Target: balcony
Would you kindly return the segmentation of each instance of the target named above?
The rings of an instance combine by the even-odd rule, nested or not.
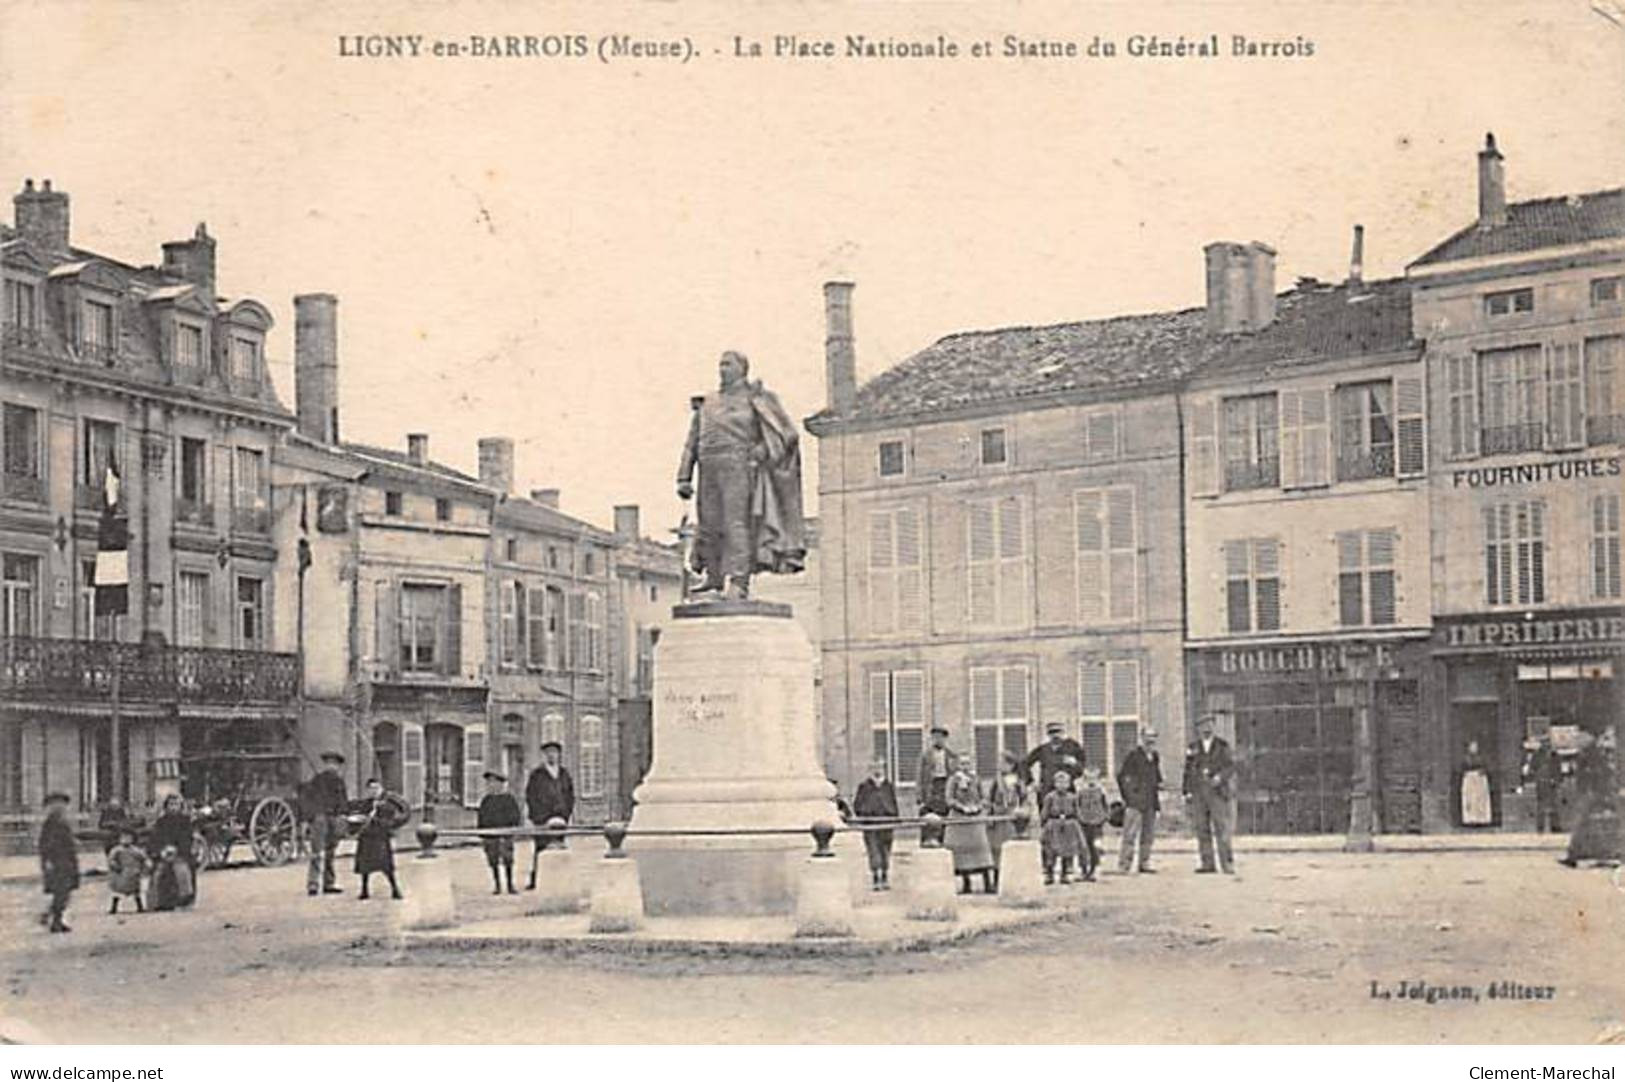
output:
[[[43,478],[21,474],[6,473],[0,476],[0,497],[10,500],[39,504],[44,504],[46,497],[46,490]]]
[[[212,529],[215,523],[215,510],[213,504],[201,501],[183,498],[177,498],[174,505],[174,515],[176,523]]]
[[[1384,444],[1371,447],[1367,450],[1340,449],[1337,461],[1337,480],[1342,481],[1355,481],[1379,478],[1390,478],[1395,475],[1393,444]]]
[[[7,322],[0,329],[0,338],[7,348],[38,350],[44,346],[44,335],[37,327],[21,325]]]
[[[1480,452],[1485,455],[1512,453],[1542,450],[1544,442],[1544,425],[1538,422],[1511,425],[1486,427],[1481,430]]]
[[[1625,415],[1614,414],[1587,417],[1586,422],[1587,446],[1593,446],[1615,443],[1625,443]]]
[[[232,510],[232,528],[235,533],[269,534],[270,530],[270,516],[269,509],[263,506],[254,507],[236,506]]]
[[[1280,482],[1279,459],[1259,462],[1229,461],[1225,462],[1225,487],[1226,491],[1272,488],[1279,487]]]
[[[157,646],[71,639],[15,637],[0,640],[0,697],[14,699],[110,701],[116,671],[120,701],[175,704],[282,704],[292,702],[298,694],[299,675],[297,654],[190,647]]]

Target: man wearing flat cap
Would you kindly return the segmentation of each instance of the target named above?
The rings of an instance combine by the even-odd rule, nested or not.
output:
[[[573,780],[561,761],[562,747],[558,741],[548,740],[541,745],[543,761],[530,775],[526,788],[526,801],[531,822],[535,827],[545,827],[549,821],[556,818],[568,823],[573,815],[575,800]],[[552,840],[540,833],[534,837],[533,856],[527,890],[536,890],[537,867],[540,853]]]
[[[486,783],[486,791],[478,808],[476,827],[482,829],[502,829],[519,827],[522,823],[521,809],[517,800],[506,787],[507,776],[493,770],[486,770],[483,776]],[[505,872],[507,894],[517,894],[513,880],[513,872],[515,845],[513,835],[483,837],[482,844],[493,879],[493,894],[501,894],[503,890],[502,876]]]
[[[332,750],[321,753],[322,768],[302,786],[299,795],[300,814],[307,824],[310,854],[307,875],[307,895],[343,893],[337,885],[334,863],[336,846],[346,831],[344,816],[348,813],[349,801],[346,785],[338,770],[346,760],[341,753]]]
[[[932,724],[929,745],[922,751],[917,774],[919,812],[923,814],[929,812],[944,816],[950,811],[947,793],[948,782],[957,768],[959,756],[947,746],[948,729],[940,724]]]
[[[1039,767],[1038,800],[1040,804],[1053,788],[1053,782],[1057,772],[1064,771],[1073,779],[1080,777],[1087,762],[1086,751],[1079,742],[1065,735],[1065,725],[1057,720],[1046,724],[1047,741],[1028,753],[1023,763],[1023,769],[1030,775],[1035,764]]]

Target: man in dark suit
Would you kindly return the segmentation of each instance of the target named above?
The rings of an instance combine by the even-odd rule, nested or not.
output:
[[[1079,742],[1065,735],[1065,726],[1057,721],[1046,724],[1047,741],[1031,751],[1024,760],[1023,768],[1029,775],[1034,764],[1038,765],[1040,774],[1038,784],[1037,802],[1041,808],[1044,797],[1051,791],[1055,774],[1064,769],[1073,780],[1080,777],[1087,760],[1086,751]]]
[[[336,883],[335,852],[338,843],[346,834],[345,816],[350,808],[346,784],[338,772],[346,758],[336,750],[321,753],[322,769],[305,783],[299,794],[300,814],[308,825],[310,854],[307,875],[307,895],[343,893]]]
[[[573,815],[575,799],[572,777],[561,762],[562,746],[558,741],[547,741],[540,746],[544,761],[530,774],[526,788],[526,798],[531,824],[544,828],[549,821],[556,818],[568,823]],[[527,889],[536,890],[538,860],[541,851],[547,847],[551,839],[539,833],[534,838],[533,858]]]
[[[1209,874],[1221,869],[1226,875],[1234,872],[1231,839],[1233,824],[1234,762],[1228,742],[1215,735],[1215,717],[1211,713],[1202,715],[1198,721],[1198,739],[1187,748],[1182,787],[1187,800],[1200,851],[1198,873]],[[1218,855],[1218,869],[1214,865],[1215,847]]]
[[[1159,791],[1163,781],[1160,769],[1160,758],[1157,748],[1157,733],[1151,727],[1141,727],[1137,744],[1125,757],[1118,771],[1118,783],[1124,808],[1124,814],[1119,859],[1119,871],[1127,875],[1133,867],[1138,847],[1138,871],[1152,875],[1151,859],[1156,817],[1160,807]]]

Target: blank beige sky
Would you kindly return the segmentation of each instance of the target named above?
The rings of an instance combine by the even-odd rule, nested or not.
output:
[[[57,3],[0,0],[0,177],[15,192],[24,177],[51,177],[72,195],[75,242],[133,262],[156,262],[161,241],[186,237],[201,218],[219,239],[221,291],[264,301],[280,320],[273,342],[278,386],[292,404],[292,294],[323,289],[340,295],[342,416],[346,437],[402,447],[406,430],[430,430],[434,457],[472,471],[479,435],[505,433],[519,440],[519,484],[562,486],[566,510],[605,523],[613,502],[641,502],[651,533],[676,520],[671,484],[690,395],[711,385],[718,351],[740,347],[798,417],[823,405],[821,281],[853,277],[861,380],[954,329],[1060,321],[1202,303],[1201,244],[1214,239],[1263,240],[1280,248],[1279,283],[1345,273],[1351,224],[1367,225],[1367,276],[1389,275],[1475,214],[1474,155],[1487,128],[1499,136],[1512,199],[1611,187],[1625,179],[1625,33],[1578,0],[1539,3],[1092,5],[1053,4],[435,4]],[[731,35],[950,34],[963,45],[1008,34],[1081,40],[1145,33],[1313,39],[1313,59],[917,62],[730,60]],[[522,60],[357,60],[338,57],[340,33],[563,33],[687,34],[703,52],[692,64]]]

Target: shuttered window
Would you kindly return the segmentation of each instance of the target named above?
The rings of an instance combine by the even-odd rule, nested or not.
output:
[[[1477,359],[1469,355],[1445,356],[1445,373],[1449,436],[1449,450],[1452,458],[1472,457],[1478,453],[1477,389]]]
[[[1544,502],[1538,500],[1505,502],[1484,508],[1486,600],[1491,605],[1539,603],[1545,601],[1545,569]]]
[[[1592,535],[1591,544],[1593,597],[1600,600],[1616,600],[1621,598],[1621,534],[1620,521],[1621,497],[1617,494],[1599,494],[1592,498]]]
[[[1131,621],[1137,617],[1138,552],[1136,492],[1131,486],[1102,489],[1079,490],[1074,496],[1078,620],[1085,626],[1107,622]]]
[[[1403,478],[1424,475],[1426,470],[1426,405],[1424,384],[1420,376],[1405,376],[1395,379],[1396,434],[1398,475]]]
[[[897,783],[911,785],[917,783],[918,763],[923,750],[926,719],[925,674],[923,670],[897,670],[870,673],[870,717],[874,758],[886,763],[888,777]]]
[[[1030,707],[1029,669],[1025,666],[973,667],[968,672],[970,702],[969,707],[975,750],[975,766],[978,777],[991,778],[998,774],[1004,752],[1025,756],[1028,746]]]
[[[477,807],[482,797],[482,780],[486,765],[488,740],[486,725],[466,725],[464,732],[463,778],[461,796],[465,807]]]
[[[1233,633],[1280,630],[1281,625],[1281,545],[1275,539],[1247,539],[1224,543],[1222,553],[1226,576],[1227,629]]]
[[[880,635],[923,631],[924,611],[921,526],[919,512],[912,507],[870,512],[868,565],[870,631]]]
[[[1397,533],[1392,529],[1362,531],[1348,531],[1337,534],[1339,619],[1342,626],[1388,625],[1396,621],[1395,564]]]
[[[1586,439],[1589,446],[1625,442],[1625,398],[1621,392],[1621,369],[1625,364],[1625,337],[1614,336],[1587,339],[1584,346],[1586,389]]]
[[[579,724],[578,779],[581,796],[588,798],[602,797],[605,787],[605,727],[602,717],[589,714],[581,717]]]
[[[549,637],[547,613],[547,593],[545,589],[534,587],[524,591],[525,611],[525,625],[524,638],[526,664],[533,668],[548,667],[547,653],[549,646]]]
[[[968,624],[975,627],[1023,627],[1029,620],[1024,504],[1018,495],[974,502],[967,503]]]
[[[1278,396],[1274,392],[1260,395],[1226,398],[1223,402],[1222,454],[1224,471],[1224,487],[1227,491],[1277,487],[1281,483],[1280,462]],[[1300,427],[1305,419],[1300,415]]]
[[[505,666],[517,666],[522,662],[525,622],[525,592],[522,584],[515,581],[504,581],[500,586],[501,660]]]
[[[1119,438],[1120,428],[1118,407],[1094,411],[1085,415],[1083,424],[1084,454],[1088,461],[1107,461],[1116,459],[1119,454]]]
[[[401,731],[402,787],[403,795],[409,806],[415,809],[422,807],[426,801],[425,748],[425,734],[422,726],[415,723],[407,722],[402,724]]]
[[[1084,747],[1088,764],[1099,768],[1104,776],[1115,776],[1117,766],[1123,756],[1135,745],[1142,715],[1141,698],[1141,668],[1138,659],[1086,659],[1079,664],[1078,712],[1081,723],[1080,741]]]
[[[1199,400],[1191,405],[1188,419],[1190,455],[1188,470],[1188,483],[1193,496],[1215,496],[1220,492],[1217,435],[1216,402]]]
[[[202,646],[207,644],[209,623],[210,579],[209,573],[183,571],[178,575],[177,624],[177,643],[182,646]]]
[[[1547,348],[1546,408],[1550,446],[1559,450],[1584,446],[1586,440],[1581,349],[1579,343],[1554,343]]]
[[[1481,420],[1480,449],[1485,454],[1510,453],[1542,449],[1545,423],[1544,365],[1541,347],[1532,345],[1483,352],[1481,356],[1480,387]]]

